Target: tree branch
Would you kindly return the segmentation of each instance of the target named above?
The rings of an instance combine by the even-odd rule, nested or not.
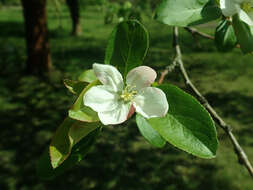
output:
[[[239,163],[245,166],[250,174],[253,178],[253,168],[246,154],[240,145],[236,138],[232,132],[232,127],[225,122],[217,113],[214,109],[191,81],[185,68],[182,60],[182,56],[180,46],[178,42],[178,28],[174,26],[173,31],[173,45],[176,51],[176,56],[175,60],[177,63],[180,69],[180,71],[185,81],[185,83],[195,94],[204,107],[206,108],[213,118],[225,132],[228,136],[230,140],[234,147],[235,152],[237,155]]]
[[[161,73],[160,79],[159,77],[158,83],[159,85],[162,84],[165,78],[168,73],[173,71],[176,67],[177,66],[177,62],[176,58],[175,58],[172,63],[172,64],[167,66],[165,69],[165,71],[164,69]]]
[[[196,37],[197,35],[202,37],[208,39],[214,40],[215,38],[212,36],[203,32],[199,31],[195,28],[189,27],[184,27],[185,30],[192,34],[193,37],[196,41],[197,39]],[[176,57],[173,61],[173,63],[165,68],[165,70],[161,72],[161,75],[159,81],[158,79],[158,84],[162,84],[165,78],[168,73],[173,71],[176,67],[177,66],[177,62]],[[196,44],[197,42],[198,47],[200,47],[200,44],[197,40]],[[173,43],[174,45],[174,42]]]
[[[215,37],[213,36],[200,31],[195,28],[189,27],[184,27],[185,30],[192,34],[193,38],[197,39],[196,38],[197,35],[207,39],[214,40],[215,40]],[[240,45],[238,44],[237,43],[236,48],[240,48]],[[198,45],[199,47],[199,43],[197,40]]]
[[[185,27],[183,28],[194,36],[196,36],[197,35],[202,37],[205,38],[213,40],[215,39],[214,36],[212,36],[203,32],[201,32],[194,28],[189,27]]]

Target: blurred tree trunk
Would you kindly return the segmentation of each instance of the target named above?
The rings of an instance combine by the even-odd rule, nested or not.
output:
[[[49,72],[52,68],[50,53],[49,44],[48,32],[47,23],[46,0],[21,0],[23,8],[24,17],[25,23],[26,38],[27,50],[27,72],[31,74],[41,74],[44,72]]]
[[[76,35],[80,35],[82,32],[82,30],[80,20],[80,9],[79,0],[66,0],[67,2],[67,4],[69,8],[72,20],[72,34],[78,36]]]

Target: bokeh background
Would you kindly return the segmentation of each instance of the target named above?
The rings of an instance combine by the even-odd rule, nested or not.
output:
[[[20,0],[0,0],[0,190],[48,190],[52,189],[75,190],[79,189],[96,190],[197,190],[201,189],[210,190],[253,190],[253,182],[246,169],[239,164],[230,141],[224,132],[217,127],[220,144],[216,158],[211,160],[199,159],[177,149],[168,144],[162,149],[153,148],[140,134],[133,119],[120,126],[111,126],[105,127],[97,142],[85,159],[63,175],[52,181],[42,181],[36,175],[36,164],[43,151],[47,147],[54,132],[66,116],[68,109],[76,98],[63,86],[63,78],[77,79],[78,75],[86,69],[90,69],[94,62],[103,63],[106,44],[111,31],[118,21],[130,16],[140,19],[147,28],[150,35],[150,48],[144,64],[152,67],[159,73],[172,61],[174,54],[172,46],[171,27],[158,23],[152,19],[154,6],[160,1],[150,0],[131,1],[131,6],[125,1],[79,0],[80,22],[79,32],[73,34],[72,21],[69,8],[64,0],[48,0],[46,9],[48,16],[48,23],[50,50],[53,68],[49,73],[37,73],[27,72],[27,53],[26,48],[24,19],[22,6]],[[190,73],[192,80],[224,119],[234,127],[234,133],[253,163],[253,62],[252,55],[243,55],[238,48],[228,53],[218,52],[213,41],[195,37],[181,29],[180,38],[185,64]],[[184,82],[178,72],[168,74],[166,82],[177,85],[185,90]],[[198,29],[213,35],[217,22],[199,26]]]

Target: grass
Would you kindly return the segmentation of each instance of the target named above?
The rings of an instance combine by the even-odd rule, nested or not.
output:
[[[1,105],[0,112],[1,116],[0,123],[1,128],[0,139],[0,189],[23,190],[63,189],[116,190],[126,189],[165,190],[194,190],[198,189],[215,190],[225,189],[234,190],[252,190],[253,183],[245,168],[239,165],[231,144],[223,131],[218,128],[220,144],[216,159],[204,160],[194,157],[176,149],[169,145],[162,149],[156,149],[149,145],[139,133],[135,123],[131,120],[121,127],[112,127],[104,128],[103,132],[96,145],[87,157],[77,166],[52,182],[45,182],[38,179],[35,175],[36,162],[42,152],[48,144],[53,133],[66,115],[69,107],[75,98],[63,87],[62,78],[76,78],[85,69],[90,68],[94,62],[103,63],[104,53],[108,37],[115,23],[110,25],[103,25],[103,13],[95,7],[88,7],[82,11],[82,19],[83,35],[79,37],[71,37],[71,19],[65,6],[62,10],[62,23],[60,27],[58,18],[53,7],[48,7],[51,52],[54,65],[58,72],[48,81],[32,76],[26,76],[24,72],[26,56],[23,25],[22,8],[0,8],[0,101]],[[200,39],[201,48],[197,46],[191,35],[180,29],[180,43],[182,44],[183,58],[193,81],[222,116],[229,123],[234,127],[234,132],[241,144],[245,149],[252,163],[253,161],[253,110],[253,88],[252,84],[253,68],[252,55],[244,55],[237,49],[229,53],[218,53],[212,41]],[[150,49],[144,63],[160,71],[173,59],[171,28],[144,17],[143,22],[150,32]],[[165,81],[184,88],[183,81],[178,73],[170,73]],[[201,30],[212,34],[213,27],[201,26]]]

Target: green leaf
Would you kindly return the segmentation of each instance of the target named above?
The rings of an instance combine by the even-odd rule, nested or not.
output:
[[[41,157],[38,162],[36,170],[37,175],[42,179],[47,180],[51,180],[58,176],[62,174],[66,171],[71,168],[85,157],[96,140],[101,131],[101,126],[90,133],[75,145],[72,149],[72,151],[70,155],[60,166],[55,169],[52,167],[48,149],[44,151],[43,155]]]
[[[91,83],[84,89],[83,90],[80,94],[76,101],[72,107],[69,111],[69,117],[73,119],[85,122],[95,122],[99,121],[99,119],[97,115],[97,112],[94,111],[90,108],[84,105],[83,101],[83,97],[86,92],[92,87],[100,83],[96,80]]]
[[[165,24],[173,26],[187,26],[196,25],[208,22],[216,19],[220,17],[221,15],[221,11],[219,7],[217,5],[215,0],[163,0],[161,4],[157,7],[155,19]]]
[[[159,86],[166,94],[169,105],[169,112],[165,117],[161,118],[153,118],[148,120],[149,123],[163,138],[176,147],[194,155],[203,158],[211,158],[215,157],[218,143],[215,125],[212,119],[209,114],[199,102],[195,98],[176,87],[171,85],[165,85]]]
[[[166,144],[166,142],[160,135],[157,131],[152,128],[152,127],[144,117],[138,114],[136,116],[136,122],[140,132],[147,141],[152,145],[156,147],[161,148]]]
[[[237,43],[237,39],[235,35],[234,28],[233,30],[232,22],[226,19],[225,19],[221,21],[216,29],[215,36],[215,42],[216,46],[219,51],[223,51],[224,52],[232,50],[236,45]]]
[[[99,123],[88,123],[77,121],[67,117],[59,127],[56,132],[51,142],[49,149],[51,161],[51,163],[53,167],[54,168],[58,167],[63,161],[67,159],[71,152],[72,147],[91,132],[92,131],[99,127]]]
[[[64,81],[63,81],[66,88],[68,88],[69,91],[74,94],[80,94],[82,91],[88,84],[87,82],[77,81],[70,80],[68,79],[64,79]]]
[[[127,73],[132,69],[136,67],[141,65],[147,53],[149,45],[149,40],[148,33],[144,26],[139,22],[135,20],[128,20],[130,21],[125,21],[118,24],[113,31],[111,35],[107,46],[105,58],[105,64],[109,64],[113,65],[118,68],[125,78]]]
[[[234,15],[236,16],[233,16],[233,25],[238,42],[243,53],[249,53],[253,52],[253,27],[252,27],[240,20],[240,19],[238,15]]]
[[[89,69],[91,70],[87,70],[82,73],[78,78],[78,80],[85,82],[90,83],[96,80],[97,80],[97,78],[93,70],[94,69]]]

